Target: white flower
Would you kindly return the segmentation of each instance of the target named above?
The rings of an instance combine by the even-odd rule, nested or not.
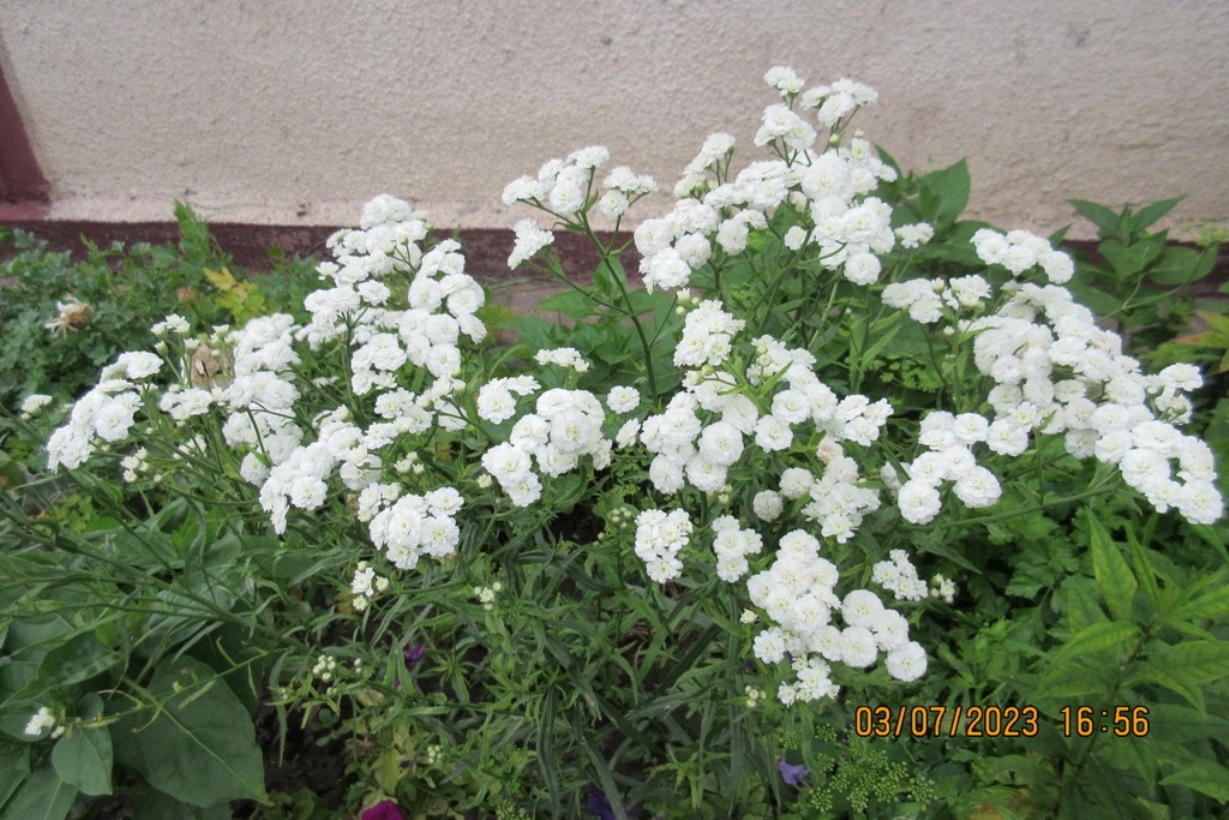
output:
[[[769,522],[775,521],[781,514],[783,510],[783,500],[779,494],[770,490],[758,492],[753,500],[753,511],[761,520]]]
[[[607,403],[610,409],[617,413],[630,413],[638,407],[641,399],[639,392],[636,388],[628,386],[617,386],[612,388],[607,398]]]
[[[888,652],[886,663],[887,670],[892,677],[903,682],[910,682],[918,679],[925,673],[927,666],[927,660],[925,651],[920,644],[912,641]]]
[[[541,249],[553,243],[554,239],[553,232],[541,229],[533,219],[526,218],[517,222],[514,228],[516,239],[514,249],[508,260],[509,268],[515,268],[538,253]]]
[[[48,707],[40,707],[36,713],[30,718],[24,729],[24,734],[28,736],[37,736],[47,729],[55,728],[57,720]]]

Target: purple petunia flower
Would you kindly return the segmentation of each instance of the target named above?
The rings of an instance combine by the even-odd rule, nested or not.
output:
[[[807,766],[803,764],[792,765],[783,758],[778,761],[777,767],[785,783],[795,787],[800,787],[804,778],[809,774],[809,770]]]
[[[405,820],[405,816],[395,801],[389,800],[384,800],[365,810],[361,815],[360,820]]]

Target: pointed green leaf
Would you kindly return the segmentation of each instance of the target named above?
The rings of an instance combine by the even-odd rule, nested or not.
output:
[[[1178,785],[1193,789],[1222,802],[1229,801],[1229,769],[1209,760],[1190,758],[1182,761],[1176,770],[1160,780],[1161,785]]]
[[[78,635],[66,643],[47,653],[39,667],[39,678],[50,685],[65,686],[83,682],[115,666],[124,660],[124,653],[103,645],[92,632]]]
[[[113,734],[116,757],[141,773],[152,786],[180,800],[199,806],[212,806],[227,800],[265,797],[262,756],[254,738],[254,728],[246,710],[227,685],[209,667],[188,657],[174,661],[167,659],[157,667],[149,692],[166,704],[151,722],[148,712],[132,716],[116,724]]]
[[[1186,641],[1173,647],[1158,659],[1177,678],[1191,685],[1205,684],[1224,678],[1229,678],[1229,643],[1211,640]]]
[[[1128,686],[1141,681],[1159,685],[1166,688],[1184,698],[1202,714],[1207,712],[1201,688],[1191,685],[1177,677],[1169,670],[1149,661],[1139,664],[1136,674],[1128,680]]]
[[[1135,228],[1141,231],[1146,229],[1165,216],[1178,204],[1182,201],[1183,197],[1178,197],[1152,203],[1142,208],[1136,215]]]
[[[1138,586],[1136,579],[1107,530],[1089,507],[1087,518],[1090,531],[1094,574],[1099,589],[1113,616],[1122,621],[1130,620],[1132,599]]]
[[[1075,634],[1061,647],[1054,653],[1052,661],[1056,665],[1073,658],[1077,658],[1120,646],[1138,635],[1138,628],[1131,623],[1111,622],[1103,622],[1088,626]]]
[[[1068,201],[1077,211],[1081,215],[1098,227],[1103,237],[1114,235],[1118,230],[1120,223],[1120,215],[1106,206],[1089,201],[1073,199]]]
[[[966,207],[970,189],[970,179],[966,161],[963,159],[947,168],[928,173],[918,180],[921,195],[920,200],[928,220],[942,224],[953,223]]]
[[[1164,741],[1183,743],[1212,738],[1229,736],[1229,720],[1210,714],[1203,714],[1193,709],[1178,704],[1158,704],[1149,705],[1149,736]]]
[[[583,293],[573,290],[568,290],[545,299],[538,304],[537,309],[545,312],[560,313],[575,319],[581,319],[593,312],[596,303]]]
[[[1170,612],[1166,618],[1165,622],[1183,621],[1194,622],[1219,619],[1229,614],[1229,584],[1220,587],[1209,593],[1180,605]]]

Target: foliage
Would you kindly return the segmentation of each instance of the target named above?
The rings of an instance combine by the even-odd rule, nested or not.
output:
[[[850,129],[875,92],[847,80],[807,90],[788,68],[766,76],[780,94],[753,140],[775,157],[732,172],[732,137],[712,135],[676,187],[674,209],[624,232],[625,213],[657,184],[621,166],[599,176],[608,152],[587,147],[509,185],[504,196],[546,214],[549,227],[521,220],[509,264],[537,263],[568,288],[542,305],[565,323],[521,317],[519,345],[500,348],[487,335],[485,299],[454,240],[432,243],[425,215],[386,195],[368,204],[358,229],[337,234],[318,272],[331,283],[285,315],[216,260],[201,268],[217,308],[249,322],[231,329],[162,325],[155,353],[124,352],[71,408],[30,409],[7,422],[21,442],[46,441],[47,472],[31,461],[9,479],[0,562],[1,815],[65,817],[129,782],[140,784],[135,816],[226,816],[228,801],[246,800],[260,818],[356,815],[397,804],[410,816],[1210,816],[1228,801],[1224,726],[1229,666],[1229,559],[1221,519],[1225,481],[1214,474],[1229,422],[1190,361],[1176,360],[1149,375],[1131,354],[1184,332],[1192,283],[1212,259],[1148,232],[1174,201],[1119,213],[1082,201],[1074,205],[1102,231],[1101,260],[1073,260],[1040,237],[962,219],[971,185],[965,163],[914,176]],[[303,794],[266,793],[253,719],[262,709],[344,748],[349,787],[340,808]],[[584,278],[567,271],[549,247],[558,229],[587,236],[601,260]],[[640,272],[622,266],[634,244]]]

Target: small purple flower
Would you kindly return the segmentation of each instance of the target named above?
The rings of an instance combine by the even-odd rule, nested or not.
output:
[[[803,779],[809,774],[809,770],[807,766],[803,764],[794,765],[787,762],[784,757],[778,761],[777,767],[785,783],[791,786],[797,787],[801,787]]]
[[[362,814],[360,820],[405,820],[405,816],[395,801],[389,800],[385,800],[365,810]]]
[[[410,670],[419,663],[426,653],[426,648],[425,644],[419,644],[411,648],[411,645],[408,643],[403,645],[403,656],[406,669]]]

